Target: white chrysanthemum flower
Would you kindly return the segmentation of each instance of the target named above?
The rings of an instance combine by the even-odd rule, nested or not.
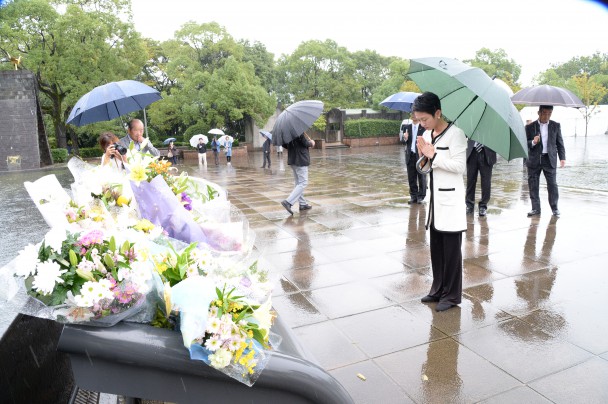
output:
[[[210,338],[205,342],[205,346],[209,351],[214,351],[218,350],[221,346],[221,342],[219,338],[215,336],[214,336]]]
[[[40,262],[38,257],[38,253],[39,247],[33,244],[29,244],[20,251],[18,256],[16,260],[16,266],[15,275],[20,276],[27,277],[35,273],[37,264]]]
[[[129,268],[122,267],[118,269],[117,274],[117,279],[120,283],[121,282],[125,279],[130,279],[131,276]]]
[[[221,322],[218,317],[213,316],[213,317],[209,316],[207,321],[207,325],[206,330],[209,333],[215,333],[219,332],[221,326]]]
[[[216,306],[211,306],[209,309],[208,316],[209,318],[216,317],[217,317],[218,311],[219,313],[219,308]]]
[[[241,341],[240,339],[230,339],[228,343],[228,350],[232,352],[233,352],[237,351],[240,347]]]
[[[66,239],[66,232],[64,228],[58,227],[53,227],[45,236],[44,241],[46,246],[50,246],[54,251],[59,252],[61,251],[62,244]]]
[[[195,264],[189,265],[186,271],[186,276],[189,277],[195,276],[199,276],[198,266]]]
[[[232,353],[226,349],[222,349],[224,348],[218,350],[213,354],[208,357],[211,363],[211,366],[217,369],[221,369],[229,365],[232,358]]]
[[[89,320],[95,315],[90,309],[83,307],[79,306],[76,298],[71,291],[68,291],[65,302],[64,303],[67,307],[55,310],[54,313],[56,315],[65,317],[68,322],[84,322]]]
[[[51,294],[54,288],[57,283],[63,283],[64,281],[61,277],[61,275],[68,271],[61,268],[57,262],[47,261],[42,263],[37,264],[36,268],[37,272],[34,278],[32,286],[39,293],[43,295]]]
[[[96,267],[95,263],[86,259],[83,259],[78,265],[77,267],[82,271],[87,272],[92,272]]]

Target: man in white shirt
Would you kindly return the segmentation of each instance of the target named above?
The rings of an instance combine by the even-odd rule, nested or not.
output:
[[[417,148],[417,137],[422,135],[425,130],[412,113],[412,121],[410,124],[402,125],[403,137],[405,144],[405,158],[408,177],[408,181],[410,193],[410,199],[409,204],[413,204],[415,203],[422,204],[426,194],[427,182],[426,175],[419,173],[416,168],[416,163],[420,157]]]
[[[528,173],[528,184],[532,208],[528,215],[529,217],[540,215],[541,211],[539,192],[540,173],[543,172],[546,180],[548,195],[548,200],[554,216],[559,217],[560,213],[558,206],[559,193],[556,178],[557,158],[559,157],[561,169],[565,166],[566,162],[565,148],[561,132],[561,128],[560,124],[550,119],[553,110],[553,106],[540,106],[538,111],[539,119],[525,126],[528,146],[528,157],[527,161]]]

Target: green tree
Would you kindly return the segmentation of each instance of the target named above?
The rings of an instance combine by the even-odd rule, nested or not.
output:
[[[509,85],[512,89],[518,87],[517,83],[521,73],[521,66],[508,56],[504,49],[491,50],[484,47],[477,51],[473,59],[464,60],[463,62],[482,69],[491,77],[499,78]]]
[[[252,44],[250,44],[248,40],[242,40],[238,42],[244,47],[244,52],[243,61],[252,63],[255,70],[255,74],[259,79],[262,86],[270,93],[274,93],[275,79],[275,68],[276,64],[274,60],[274,54],[267,51],[265,45],[257,41]]]
[[[43,112],[51,116],[58,147],[66,147],[66,120],[75,102],[84,94],[96,86],[112,81],[134,78],[141,70],[145,60],[145,54],[139,34],[132,28],[130,2],[121,0],[78,1],[72,0],[57,1],[45,0],[15,0],[5,6],[0,14],[0,51],[6,54],[22,55],[22,66],[36,74],[40,91],[46,98],[42,103]],[[73,145],[77,145],[76,133],[84,129],[72,132]],[[65,12],[59,13],[53,6],[65,7]],[[125,17],[127,22],[120,20],[117,15]]]
[[[373,95],[373,106],[376,108],[380,108],[379,103],[392,94],[402,91],[408,91],[419,92],[419,90],[415,84],[407,79],[407,73],[409,69],[409,60],[397,59],[389,64],[387,78],[379,85]]]
[[[391,62],[397,58],[385,57],[372,50],[365,50],[353,53],[352,58],[355,64],[355,79],[358,84],[361,98],[362,106],[370,107],[374,107],[373,97],[374,93],[389,76],[390,71],[389,67]]]
[[[581,99],[586,106],[586,108],[580,110],[585,120],[585,136],[587,136],[588,128],[588,124],[593,115],[600,111],[596,111],[599,101],[605,97],[608,92],[608,89],[592,79],[586,74],[580,74],[572,77],[572,82],[576,89],[576,93],[579,94]]]
[[[326,108],[353,106],[359,106],[363,104],[360,94],[360,86],[355,77],[355,64],[349,52],[343,47],[338,46],[336,42],[329,40],[324,41],[312,40],[300,44],[293,54],[282,56],[278,63],[278,88],[280,92],[277,97],[286,104],[305,99],[312,99],[324,101]]]

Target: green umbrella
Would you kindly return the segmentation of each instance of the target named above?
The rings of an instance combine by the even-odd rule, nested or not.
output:
[[[523,122],[517,110],[511,101],[508,93],[491,79],[483,70],[469,66],[457,60],[448,58],[430,57],[431,58],[411,59],[408,75],[422,90],[433,92],[440,98],[443,114],[457,126],[462,129],[468,137],[492,149],[507,160],[523,157],[527,157],[527,144]]]

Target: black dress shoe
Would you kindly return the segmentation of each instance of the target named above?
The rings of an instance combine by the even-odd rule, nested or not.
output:
[[[293,215],[293,211],[291,210],[291,206],[293,205],[289,204],[286,200],[283,200],[281,203],[282,206],[292,215]]]
[[[553,210],[553,216],[559,217],[560,215],[560,214],[559,210],[555,209],[557,210]]]
[[[446,311],[447,310],[455,306],[455,305],[452,304],[447,302],[442,302],[438,303],[435,309],[438,312]]]
[[[479,208],[479,216],[484,217],[482,216],[486,216],[487,212],[487,209],[485,208]]]
[[[308,210],[312,209],[312,206],[308,204],[304,205],[299,205],[299,210],[301,211]]]
[[[422,303],[437,302],[440,300],[438,299],[440,298],[436,297],[430,295],[429,295],[422,297],[421,300]]]
[[[466,210],[466,214],[472,214],[473,212],[473,208],[471,207],[467,207]]]
[[[528,212],[527,216],[529,217],[533,216],[537,216],[541,214],[542,213],[538,210],[530,210],[532,211]]]
[[[410,199],[408,202],[408,204],[413,204],[417,203],[417,200],[415,199]]]

